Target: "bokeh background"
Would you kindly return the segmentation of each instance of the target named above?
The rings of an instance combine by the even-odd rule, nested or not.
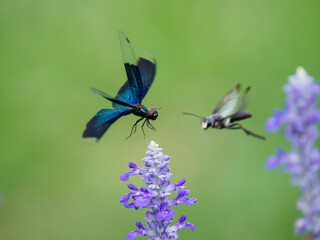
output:
[[[198,197],[198,203],[187,207],[181,205],[176,208],[176,218],[185,213],[196,226],[195,232],[185,228],[179,232],[181,239],[245,239],[274,240],[293,239],[293,223],[300,215],[295,206],[300,194],[299,190],[289,184],[289,176],[278,170],[270,172],[264,168],[265,160],[274,153],[277,146],[290,147],[279,133],[271,135],[265,132],[264,123],[275,107],[282,107],[285,97],[282,90],[288,76],[294,74],[297,66],[303,66],[310,75],[320,78],[320,31],[320,2],[313,0],[224,1],[212,0],[193,1],[189,0],[133,0],[113,1],[107,0],[79,1],[1,0],[0,5],[0,105],[1,112],[0,165],[0,189],[2,197],[0,208],[0,240],[125,239],[128,231],[136,230],[135,221],[143,221],[144,211],[123,208],[119,200],[128,190],[125,183],[119,180],[120,175],[128,170],[128,161],[140,164],[150,140],[156,141],[171,158],[170,164],[174,182],[187,177],[187,188],[191,189],[191,197]],[[126,140],[136,116],[127,116],[117,121],[97,144],[88,145],[83,142],[81,135],[88,120],[101,108],[110,108],[112,104],[88,90],[92,86],[114,95],[126,79],[121,57],[118,35],[120,29],[130,38],[137,55],[145,49],[150,50],[157,59],[157,76],[143,103],[148,107],[162,107],[159,118],[154,122],[157,132],[146,129],[146,140],[140,130],[131,138]],[[248,108],[254,117],[242,122],[249,129],[268,138],[265,142],[246,135],[240,131],[202,130],[198,119],[181,114],[185,111],[208,116],[225,93],[239,82],[243,87],[252,86]],[[142,187],[142,182],[136,177],[129,182]]]

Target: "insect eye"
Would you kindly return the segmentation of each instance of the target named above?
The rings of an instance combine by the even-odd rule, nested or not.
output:
[[[204,121],[203,119],[201,125],[203,129],[207,129],[208,125],[208,121],[204,119]]]

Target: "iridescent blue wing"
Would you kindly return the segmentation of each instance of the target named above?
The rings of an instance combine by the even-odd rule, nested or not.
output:
[[[222,116],[223,117],[228,117],[234,113],[237,109],[237,106],[240,93],[240,84],[238,84],[226,94],[224,98],[220,101],[216,108],[214,109],[213,114],[218,114]]]
[[[120,89],[115,98],[116,99],[120,101],[125,102],[131,105],[137,104],[136,103],[137,101],[135,96],[133,94],[130,88],[129,83],[127,80],[125,83]],[[119,104],[113,103],[112,106],[119,109],[124,108],[120,105],[119,107]]]
[[[87,123],[85,131],[83,133],[83,138],[95,138],[96,141],[100,139],[107,130],[115,121],[121,117],[130,113],[130,111],[129,110],[119,109],[102,109]]]
[[[119,101],[121,100],[112,97],[108,94],[104,92],[94,88],[91,88],[92,91],[97,94],[112,102],[113,102],[113,106],[118,109],[125,109],[129,107],[130,108],[134,108],[134,106],[124,101]]]
[[[140,104],[142,100],[143,85],[139,69],[137,65],[137,60],[134,53],[133,49],[128,38],[120,30],[119,35],[120,43],[122,54],[124,64],[128,80],[122,87],[118,93],[116,99],[126,101],[130,104]]]
[[[141,99],[140,104],[143,99],[148,91],[154,79],[156,68],[155,58],[149,57],[143,56],[145,57],[140,57],[137,64],[139,69],[142,82],[142,86]],[[126,81],[124,85],[121,88],[115,98],[121,101],[126,102],[132,105],[136,103],[136,99],[133,94],[130,87],[129,82],[130,81]],[[113,103],[113,107],[116,108],[120,108],[122,107],[117,105],[119,104]]]
[[[139,59],[137,64],[141,75],[142,82],[143,88],[141,94],[142,99],[141,100],[144,98],[150,87],[154,79],[155,74],[156,70],[156,62],[155,60],[150,53],[146,52],[139,58]]]

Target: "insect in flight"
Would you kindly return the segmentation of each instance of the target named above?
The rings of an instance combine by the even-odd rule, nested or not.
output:
[[[202,121],[201,125],[204,130],[208,129],[210,127],[218,129],[229,129],[233,130],[237,129],[241,129],[248,135],[256,137],[265,141],[265,137],[256,134],[248,130],[241,125],[236,122],[253,116],[249,112],[243,111],[246,105],[247,101],[247,95],[251,87],[246,88],[242,99],[240,103],[238,103],[239,98],[240,94],[240,84],[238,84],[225,95],[225,96],[219,103],[214,110],[211,116],[202,118],[196,114],[190,113],[182,113],[184,114],[191,115],[200,118]]]
[[[141,102],[147,93],[153,81],[155,75],[156,67],[155,59],[151,57],[140,57],[137,61],[132,47],[128,38],[120,30],[119,35],[120,43],[124,65],[128,79],[120,89],[115,98],[112,97],[108,94],[94,88],[90,89],[97,94],[112,102],[113,109],[102,109],[87,123],[85,131],[83,133],[83,138],[94,138],[98,141],[111,125],[122,116],[133,114],[140,117],[132,127],[130,134],[127,138],[129,138],[136,130],[138,123],[144,119],[142,126],[143,133],[145,136],[143,128],[145,124],[151,129],[154,130],[156,129],[151,125],[150,120],[154,120],[158,117],[158,113],[156,109],[152,109],[148,110]]]

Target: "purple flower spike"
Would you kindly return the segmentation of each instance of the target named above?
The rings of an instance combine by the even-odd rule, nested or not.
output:
[[[133,191],[121,197],[120,202],[127,208],[135,208],[136,210],[140,208],[147,208],[145,219],[146,221],[146,228],[139,222],[135,223],[140,230],[129,232],[127,236],[127,240],[132,240],[141,235],[149,237],[149,240],[176,240],[179,236],[176,232],[183,228],[190,228],[194,232],[194,225],[191,223],[184,223],[186,216],[184,215],[179,219],[178,223],[170,227],[175,213],[172,209],[179,204],[191,205],[198,200],[194,198],[186,198],[189,194],[191,190],[185,190],[186,179],[182,179],[177,183],[170,184],[169,179],[173,176],[170,172],[169,163],[170,156],[163,155],[162,150],[155,142],[151,141],[146,154],[149,155],[141,160],[144,162],[145,167],[141,168],[133,163],[129,163],[129,167],[133,169],[132,171],[124,174],[119,178],[123,181],[127,181],[131,175],[143,175],[142,180],[148,186],[140,188],[128,183],[128,188]],[[172,191],[177,191],[178,195],[177,197],[170,200],[168,199]]]
[[[320,112],[317,108],[317,99],[320,92],[320,81],[315,84],[313,78],[308,75],[303,68],[299,67],[295,75],[289,77],[288,84],[283,88],[287,95],[287,99],[285,104],[284,111],[276,110],[274,114],[266,123],[266,129],[270,132],[275,132],[283,125],[285,138],[291,143],[291,149],[287,153],[281,149],[278,150],[275,156],[271,156],[267,161],[266,166],[270,170],[282,165],[285,172],[291,173],[291,183],[299,187],[302,192],[302,196],[297,203],[297,207],[304,215],[295,222],[295,235],[308,234],[313,240],[320,240],[320,220],[319,216],[320,210],[320,181],[319,177],[320,165],[320,153],[318,149],[315,145],[315,141],[318,137],[318,130],[316,126],[320,119]]]

